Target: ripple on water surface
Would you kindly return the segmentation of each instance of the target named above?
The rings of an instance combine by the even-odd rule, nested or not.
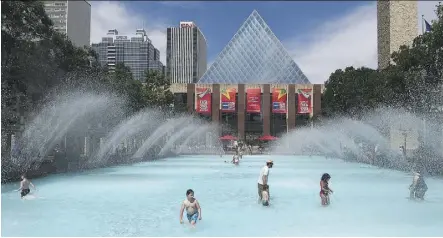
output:
[[[33,181],[39,189],[32,200],[20,200],[18,193],[13,191],[18,184],[2,184],[2,236],[443,236],[443,195],[441,191],[443,184],[441,179],[427,178],[429,190],[425,202],[414,202],[407,199],[411,176],[405,173],[317,157],[272,156],[275,165],[270,174],[271,207],[263,207],[257,204],[257,182],[259,171],[269,156],[245,156],[238,167],[223,162],[229,157],[209,156],[172,158],[146,163],[102,169],[75,174],[54,175]],[[195,230],[179,223],[178,216],[180,205],[188,188],[193,189],[202,206],[202,219]],[[332,175],[331,186],[335,191],[331,198],[331,206],[323,209],[319,204],[319,179],[325,171]]]

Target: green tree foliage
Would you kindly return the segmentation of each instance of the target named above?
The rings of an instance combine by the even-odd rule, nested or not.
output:
[[[144,91],[143,86],[141,82],[133,79],[133,75],[131,72],[130,68],[122,63],[118,63],[114,71],[109,73],[110,75],[109,82],[111,86],[111,89],[115,90],[118,94],[120,96],[126,97],[130,111],[130,112],[134,112],[139,110],[147,106],[146,101],[144,95]]]
[[[161,72],[154,70],[148,70],[145,74],[144,91],[145,89],[145,97],[148,104],[154,107],[165,109],[169,108],[173,102],[174,98],[172,92],[168,89],[170,89],[170,82]]]
[[[438,19],[433,22],[431,31],[419,36],[414,39],[412,46],[401,46],[398,51],[392,54],[392,58],[393,64],[386,69],[376,70],[365,68],[354,69],[353,67],[349,67],[344,70],[338,70],[331,75],[325,84],[324,103],[324,109],[326,114],[333,115],[359,115],[367,110],[383,105],[385,106],[402,107],[412,112],[425,113],[431,113],[443,107],[443,6],[439,5],[436,11]]]
[[[56,32],[50,19],[46,14],[42,1],[2,1],[2,69],[2,98],[1,102],[2,110],[2,127],[9,127],[19,125],[20,116],[34,109],[51,90],[75,86],[92,90],[113,91],[117,94],[126,98],[128,102],[129,112],[134,112],[150,104],[161,107],[172,103],[172,95],[169,89],[169,82],[162,75],[155,72],[147,72],[146,87],[139,80],[134,80],[130,68],[118,63],[114,72],[109,72],[97,62],[98,56],[90,47],[77,47],[63,34]]]
[[[42,2],[38,1],[2,1],[2,8],[2,126],[14,125],[18,123],[19,115],[33,108],[33,105],[39,102],[51,88],[58,85],[65,74],[78,70],[84,70],[89,66],[90,52],[85,49],[74,47],[72,43],[67,39],[65,35],[58,33],[53,29],[53,24],[45,12]]]

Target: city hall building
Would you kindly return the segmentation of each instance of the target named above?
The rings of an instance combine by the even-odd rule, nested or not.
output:
[[[321,97],[324,87],[320,84],[312,84],[291,57],[260,15],[254,10],[197,83],[187,84],[172,83],[171,90],[175,96],[174,107],[180,111],[194,113],[210,121],[216,122],[222,125],[222,135],[235,135],[242,139],[252,139],[264,135],[278,136],[300,126],[307,125],[310,117],[321,115]]]

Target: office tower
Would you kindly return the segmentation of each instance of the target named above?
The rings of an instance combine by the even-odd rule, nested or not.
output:
[[[98,55],[98,60],[102,66],[107,66],[110,71],[114,70],[117,63],[123,63],[131,69],[134,79],[143,81],[146,70],[156,70],[163,71],[163,65],[160,61],[160,51],[154,47],[151,41],[148,37],[144,29],[137,29],[134,35],[119,35],[118,31],[115,29],[113,30],[109,30],[106,36],[102,38],[102,42],[92,44],[92,47]]]
[[[80,1],[44,1],[45,10],[47,14],[54,24],[54,29],[62,33],[66,34],[75,46],[81,47],[90,45],[91,18],[91,5],[86,1],[78,0]]]
[[[377,3],[377,21],[378,43],[378,67],[381,69],[385,68],[390,65],[391,58],[391,54],[396,51],[398,51],[401,45],[411,45],[414,39],[418,34],[418,6],[417,1],[379,1]]]
[[[171,83],[196,83],[205,72],[207,68],[207,45],[205,37],[199,28],[192,22],[180,22],[180,26],[167,28],[167,45],[166,68],[166,75],[171,81]]]
[[[214,62],[201,78],[198,83],[206,83],[211,84],[215,83],[224,84],[267,84],[271,83],[292,84],[310,84],[309,80],[290,56],[282,44],[259,14],[254,10],[242,25],[229,43],[225,47],[217,57]]]

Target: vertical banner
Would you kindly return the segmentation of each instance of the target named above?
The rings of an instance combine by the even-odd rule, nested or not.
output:
[[[287,113],[287,93],[286,89],[280,89],[274,88],[272,95],[272,112],[275,113]]]
[[[195,102],[196,108],[196,112],[203,114],[207,114],[211,115],[212,111],[211,110],[212,100],[211,89],[209,88],[196,88],[196,104]]]
[[[235,112],[236,96],[236,89],[234,88],[229,88],[231,89],[226,89],[222,90],[220,100],[221,98],[221,111],[224,112]]]
[[[249,113],[260,113],[261,111],[261,89],[259,88],[255,89],[247,89],[247,99],[246,111]]]
[[[312,98],[312,89],[299,89],[298,92],[298,109],[297,113],[300,114],[310,114],[312,111],[311,96]]]

